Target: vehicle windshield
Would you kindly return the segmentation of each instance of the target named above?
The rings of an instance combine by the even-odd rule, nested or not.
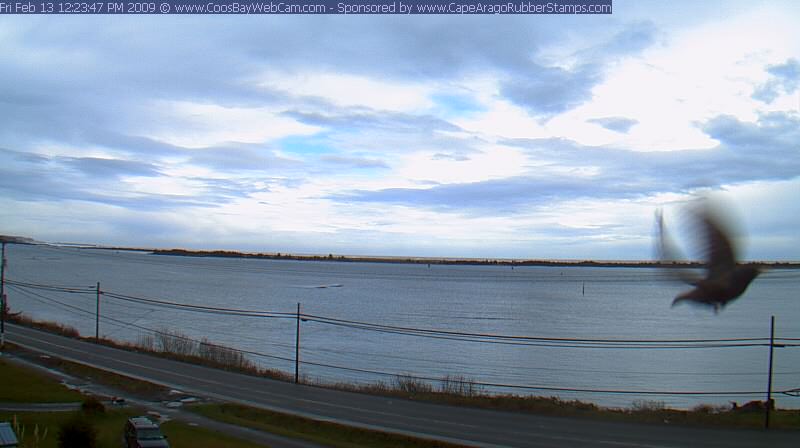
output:
[[[137,432],[137,438],[140,440],[155,440],[164,438],[162,434],[159,429],[138,429]]]

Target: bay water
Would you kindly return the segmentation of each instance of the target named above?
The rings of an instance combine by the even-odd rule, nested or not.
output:
[[[358,383],[391,382],[399,375],[439,378],[451,375],[490,385],[480,386],[485,392],[544,395],[586,401],[609,407],[629,407],[634,402],[657,401],[674,408],[690,408],[701,403],[721,405],[766,398],[769,346],[708,347],[701,344],[691,347],[609,347],[600,343],[589,346],[565,341],[556,345],[527,340],[462,340],[461,333],[600,340],[659,340],[769,338],[771,316],[776,316],[776,338],[800,338],[800,271],[775,269],[762,274],[739,299],[720,312],[686,305],[671,307],[672,299],[687,288],[662,268],[586,267],[411,264],[166,256],[140,252],[8,244],[6,279],[18,282],[88,288],[100,283],[102,291],[174,303],[296,314],[298,302],[304,314],[346,321],[322,323],[313,319],[300,322],[300,371],[308,381]],[[259,365],[294,373],[296,318],[273,318],[200,313],[144,303],[131,302],[101,295],[100,335],[134,343],[151,329],[172,331],[249,352],[248,357]],[[85,336],[95,335],[96,295],[7,286],[10,311],[75,327]],[[787,341],[789,346],[774,349],[773,391],[800,389],[800,348],[790,345],[799,341]],[[425,337],[402,331],[368,331],[353,322],[448,332]],[[800,398],[776,393],[778,407],[800,409]],[[676,394],[643,394],[635,391],[672,392]],[[682,392],[709,392],[713,395],[687,395]],[[731,392],[754,392],[747,395],[726,395]]]

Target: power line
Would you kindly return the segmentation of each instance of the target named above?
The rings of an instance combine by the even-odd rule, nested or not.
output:
[[[471,381],[463,381],[467,384],[486,387],[525,390],[535,390],[559,392],[567,392],[611,394],[646,395],[699,396],[735,396],[760,395],[763,391],[667,391],[577,388],[536,385],[525,385]],[[309,361],[301,361],[301,364],[368,374],[433,382],[440,382],[444,379],[424,376],[418,376],[366,369],[348,367],[332,364]],[[201,341],[182,335],[157,330],[107,317],[105,319],[122,325],[140,329],[157,334],[207,345],[224,347],[205,341]],[[38,297],[60,305],[68,309],[91,315],[92,312],[67,304],[34,292],[22,290],[19,286],[15,285],[14,290],[28,296]],[[224,348],[244,354],[292,362],[296,361],[294,359],[251,351],[234,349],[229,347]],[[790,394],[795,390],[777,391],[777,393]]]
[[[623,371],[588,369],[579,369],[552,367],[503,365],[502,368],[507,369],[531,371],[563,372],[580,373],[588,373],[618,375],[674,376],[709,376],[713,377],[722,376],[763,376],[764,372],[697,372],[675,371],[661,371],[657,372],[649,371]],[[366,356],[378,358],[386,358],[395,360],[421,362],[440,365],[443,361],[440,359],[430,359],[381,353],[367,352],[360,352],[348,350],[323,348],[317,347],[311,348],[305,347],[304,352],[324,356],[325,354]],[[784,372],[775,372],[774,375],[800,375],[800,371],[786,371]],[[469,365],[459,363],[455,365],[469,367]],[[448,366],[453,366],[453,363],[448,363]]]
[[[197,305],[193,305],[175,302],[163,301],[132,296],[103,291],[103,295],[110,298],[119,300],[160,306],[175,309],[222,315],[231,315],[247,317],[282,318],[296,318],[296,313],[264,311],[227,308]]]
[[[764,339],[758,338],[691,340],[646,340],[559,338],[524,336],[514,336],[461,332],[442,330],[410,328],[328,318],[312,315],[304,314],[300,316],[309,321],[342,327],[392,334],[416,336],[437,339],[497,344],[547,347],[580,348],[669,349],[702,348],[726,348],[766,346],[768,342],[749,342],[745,341],[759,341]]]
[[[107,316],[102,319],[127,327],[134,328],[157,334],[207,345],[221,347],[242,353],[247,354],[293,362],[293,359],[252,351],[241,350],[229,347],[225,347],[205,341],[194,339],[187,336],[154,329],[116,319]],[[42,299],[58,305],[68,310],[72,310],[93,316],[95,314],[91,311],[85,310],[39,294],[29,291],[20,290],[15,288],[15,290],[29,297]]]
[[[301,313],[300,317],[305,320],[323,324],[382,333],[423,337],[437,339],[471,342],[513,345],[571,348],[642,349],[732,348],[768,346],[768,338],[683,339],[599,339],[504,335],[484,333],[475,333],[447,330],[397,326],[334,318],[310,314]],[[247,317],[286,318],[296,318],[298,313],[253,310],[207,306],[152,299],[116,293],[102,290],[102,295],[113,299],[174,309],[220,315],[229,315]],[[95,289],[15,282],[9,283],[23,287],[73,293],[84,293],[95,292]],[[777,338],[782,341],[800,341],[798,338]],[[782,344],[791,347],[799,344]]]
[[[73,305],[67,304],[51,298],[42,295],[34,292],[23,289],[16,285],[9,285],[9,288],[21,294],[38,301],[42,304],[42,300],[45,300],[54,303],[71,312],[76,312],[92,315],[94,314],[91,311],[80,308]]]
[[[178,309],[187,310],[244,316],[261,317],[295,317],[296,313],[250,310],[216,307],[189,304],[151,299],[121,294],[103,290],[100,295],[114,299],[147,304],[156,305]],[[7,283],[20,287],[60,292],[75,293],[96,293],[96,287],[70,287],[51,285],[46,285],[14,281],[8,280]]]
[[[577,388],[509,384],[474,381],[469,380],[467,381],[455,381],[480,386],[498,388],[535,390],[590,393],[609,394],[657,395],[693,395],[716,396],[753,395],[761,395],[764,391],[659,391],[637,390],[603,389]],[[440,382],[445,379],[442,378],[427,377],[364,369],[360,369],[329,364],[306,361],[302,363],[304,364],[349,371],[401,378],[434,382]]]
[[[10,280],[6,280],[6,283],[22,287],[54,291],[72,293],[94,293],[97,289],[93,286],[86,287],[78,286],[68,286],[48,285]]]
[[[699,372],[641,372],[619,371],[603,371],[587,370],[586,372],[617,374],[665,375],[695,375],[720,376],[753,375],[760,375],[763,373],[735,373],[727,372],[721,373]],[[48,300],[59,305],[68,310],[74,310],[87,315],[94,315],[91,311],[82,309],[32,292],[29,293],[17,287],[13,287],[14,290],[30,297],[31,294],[40,298]],[[138,325],[106,316],[104,319],[115,323],[121,326],[136,328],[150,332],[159,333],[176,337],[183,339],[184,337],[169,333]],[[312,349],[311,352],[315,351],[363,355],[365,353],[340,350],[324,349]],[[369,355],[403,359],[418,361],[425,361],[418,358],[404,358],[390,355],[372,354],[367,354]],[[567,371],[576,372],[581,370],[571,369],[563,369],[545,368],[539,367],[534,370],[563,371]],[[272,357],[272,355],[268,355],[258,352],[246,352],[251,355]],[[294,347],[289,344],[271,344],[288,348]],[[332,366],[328,364],[315,363],[310,365],[318,365],[328,367]],[[796,374],[800,372],[781,372],[775,374]],[[288,358],[277,357],[281,360],[292,361]],[[190,338],[185,338],[193,341],[197,341]],[[374,371],[368,371],[372,373],[379,373]],[[436,361],[429,360],[431,363]]]

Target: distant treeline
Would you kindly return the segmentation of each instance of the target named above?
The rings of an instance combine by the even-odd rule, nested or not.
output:
[[[197,257],[247,258],[281,260],[318,261],[359,262],[415,264],[446,265],[493,265],[514,266],[601,267],[702,267],[703,263],[686,261],[672,262],[644,261],[595,261],[591,260],[575,261],[551,260],[512,260],[478,259],[422,258],[348,256],[330,254],[326,255],[304,255],[273,253],[250,253],[220,250],[212,251],[177,249],[158,249],[151,252],[156,255],[188,256]],[[800,268],[800,263],[790,262],[750,262],[749,264],[774,268]]]
[[[34,244],[35,240],[25,237],[5,235],[0,235],[0,242],[3,242],[13,244]]]

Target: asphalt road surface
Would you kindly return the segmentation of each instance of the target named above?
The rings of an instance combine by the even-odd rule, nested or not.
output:
[[[712,429],[597,421],[582,419],[541,416],[457,407],[338,391],[242,375],[107,347],[14,325],[6,325],[7,341],[32,350],[198,395],[311,418],[365,428],[474,446],[497,447],[670,447],[800,447],[800,431]]]

